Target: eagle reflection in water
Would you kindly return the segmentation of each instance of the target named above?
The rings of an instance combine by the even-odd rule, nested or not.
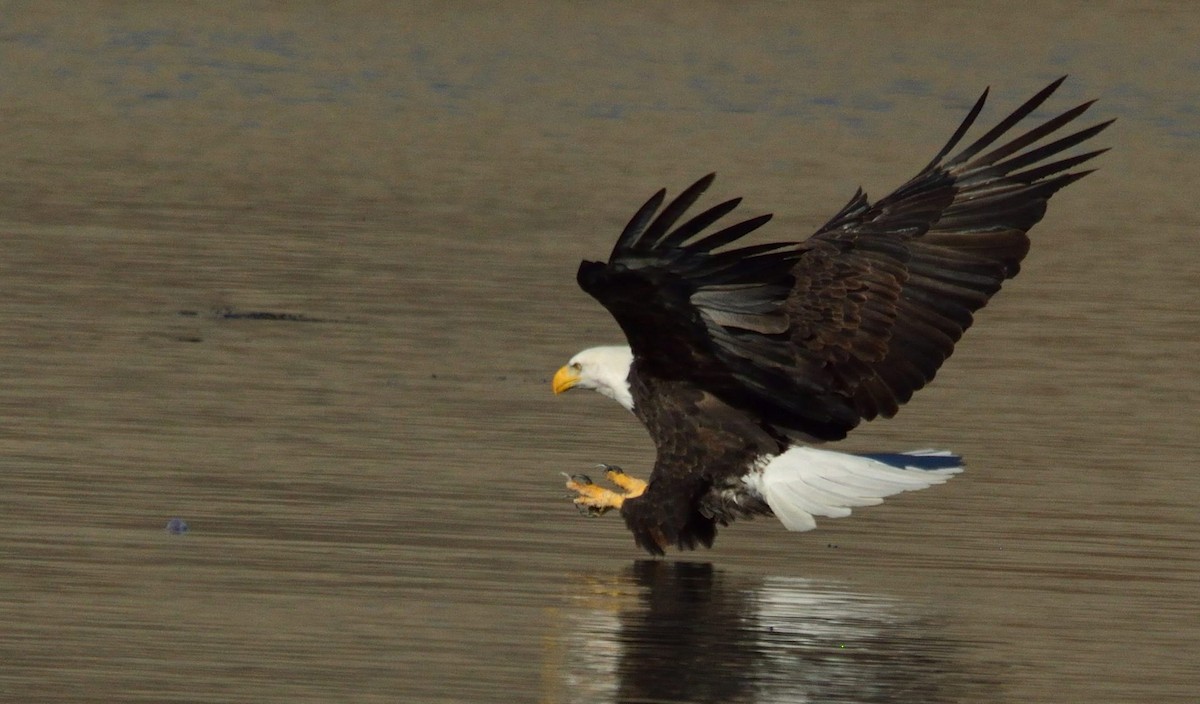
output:
[[[543,701],[780,703],[819,702],[887,702],[894,704],[988,700],[997,684],[965,673],[960,658],[965,645],[940,636],[930,617],[895,599],[847,592],[831,584],[790,577],[758,578],[731,574],[706,563],[643,560],[618,577],[586,575],[589,586],[574,593],[582,603],[568,611],[548,655]]]

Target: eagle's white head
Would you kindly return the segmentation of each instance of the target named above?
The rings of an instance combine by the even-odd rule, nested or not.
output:
[[[557,395],[573,388],[592,389],[616,401],[628,410],[633,411],[634,403],[628,379],[633,358],[631,350],[628,346],[601,346],[583,350],[577,354],[554,375],[552,388]]]

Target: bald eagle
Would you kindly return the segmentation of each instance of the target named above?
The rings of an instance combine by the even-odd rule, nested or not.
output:
[[[583,474],[567,478],[579,509],[594,515],[618,508],[638,545],[652,554],[712,545],[719,525],[758,515],[776,515],[788,530],[811,530],[815,516],[838,517],[893,494],[941,483],[963,469],[960,457],[941,451],[855,455],[819,449],[812,444],[842,439],[863,420],[892,417],[914,392],[929,383],[980,309],[1018,269],[1029,248],[1028,231],[1042,219],[1051,195],[1091,172],[1071,170],[1106,150],[1062,155],[1107,128],[1111,120],[1059,137],[1059,130],[1085,112],[1094,100],[1075,107],[993,147],[1058,88],[1065,76],[1047,86],[969,146],[947,158],[980,114],[989,93],[985,90],[947,144],[913,179],[874,204],[860,188],[843,208],[806,240],[728,247],[768,222],[769,213],[705,233],[740,203],[740,198],[723,202],[677,223],[713,182],[713,173],[703,177],[663,207],[665,189],[652,196],[634,215],[620,235],[607,262],[582,261],[577,283],[614,315],[629,345],[591,348],[576,354],[553,378],[553,391],[589,388],[619,402],[646,426],[658,454],[647,482],[601,464],[616,490],[602,487]]]

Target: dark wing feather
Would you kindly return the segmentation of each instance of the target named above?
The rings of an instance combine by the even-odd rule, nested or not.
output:
[[[1037,146],[1081,115],[1092,103],[1085,103],[995,146],[1053,93],[1063,79],[1049,85],[965,149],[947,159],[980,114],[987,96],[986,90],[944,148],[918,175],[873,205],[861,190],[825,225],[804,243],[784,242],[725,249],[769,221],[769,214],[743,221],[706,236],[700,235],[739,204],[735,198],[674,226],[712,182],[713,174],[703,177],[662,209],[665,193],[660,191],[637,212],[618,240],[607,263],[583,262],[578,283],[612,313],[630,341],[640,372],[666,380],[685,381],[750,414],[782,436],[837,440],[863,419],[891,415],[932,378],[979,310],[1008,278],[1016,274],[1030,244],[1026,232],[1043,217],[1048,199],[1058,190],[1089,173],[1068,171],[1104,150],[1050,160],[1104,130],[1109,121]]]
[[[664,377],[682,379],[719,373],[704,319],[707,308],[696,305],[691,298],[698,294],[708,296],[714,310],[742,315],[746,323],[775,328],[791,285],[790,269],[798,259],[794,243],[762,244],[714,252],[710,250],[736,241],[769,221],[769,214],[733,224],[705,237],[699,237],[704,229],[737,206],[738,200],[727,201],[696,216],[674,230],[667,231],[683,212],[678,203],[690,205],[715,177],[710,173],[678,196],[653,223],[649,222],[665,197],[658,193],[635,215],[617,243],[608,263],[582,262],[577,278],[582,288],[600,301],[617,319],[637,356]]]
[[[862,194],[803,245],[807,251],[796,269],[796,286],[788,305],[793,346],[810,368],[820,369],[857,417],[891,416],[931,379],[973,320],[973,313],[983,307],[1006,279],[1015,276],[1029,247],[1028,230],[1043,217],[1049,197],[1088,172],[1064,173],[1105,151],[1098,150],[1043,163],[1105,130],[1111,121],[1092,126],[1038,147],[1038,143],[1086,112],[1092,101],[1073,108],[992,149],[993,145],[1044,102],[1061,83],[1059,78],[968,147],[943,162],[976,117],[986,97],[986,91],[949,143],[925,169],[898,190],[871,206]]]

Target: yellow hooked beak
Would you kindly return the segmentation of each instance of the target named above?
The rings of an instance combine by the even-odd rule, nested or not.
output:
[[[552,382],[552,387],[555,394],[560,394],[574,387],[580,380],[579,371],[571,366],[567,365],[559,369],[554,376]]]

